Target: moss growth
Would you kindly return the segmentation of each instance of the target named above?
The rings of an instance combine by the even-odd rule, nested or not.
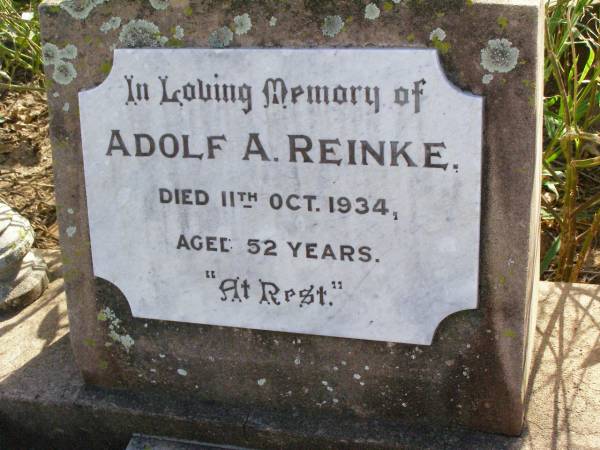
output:
[[[514,338],[518,335],[517,334],[513,329],[508,328],[503,331],[502,334],[504,337],[513,338]]]
[[[96,346],[96,342],[94,339],[90,338],[85,338],[84,340],[83,338],[83,343],[88,347],[94,347]]]
[[[467,0],[408,0],[406,3],[410,8],[415,10],[417,13],[424,14],[436,15],[441,12],[458,11],[467,6]]]
[[[365,3],[360,0],[351,0],[340,6],[339,1],[333,0],[304,0],[303,5],[305,10],[310,12],[313,16],[338,15],[342,16],[349,15],[356,15],[361,16],[365,7]]]
[[[184,46],[184,42],[174,37],[172,38],[171,38],[166,42],[165,47],[174,48],[180,48]]]
[[[41,13],[44,13],[50,15],[55,15],[59,13],[61,9],[59,5],[43,5],[42,3],[40,10]]]
[[[103,75],[108,75],[110,72],[112,67],[112,63],[110,61],[106,61],[102,63],[100,67],[101,73],[105,74]]]
[[[447,42],[442,41],[436,38],[432,41],[435,48],[442,54],[446,54],[450,51],[451,47],[451,44]]]

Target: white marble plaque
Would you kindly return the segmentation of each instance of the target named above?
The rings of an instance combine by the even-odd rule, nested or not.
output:
[[[451,313],[477,307],[478,281],[483,100],[458,89],[447,80],[434,49],[124,49],[115,51],[113,69],[102,85],[79,94],[85,178],[94,274],[115,284],[126,297],[135,317],[382,341],[429,344],[439,323]]]

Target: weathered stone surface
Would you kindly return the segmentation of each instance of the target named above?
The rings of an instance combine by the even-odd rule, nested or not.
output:
[[[19,270],[13,279],[6,279],[0,282],[0,311],[11,310],[24,307],[39,298],[48,285],[47,267],[43,258],[34,250],[25,255],[20,264]]]
[[[229,408],[188,398],[140,395],[122,391],[109,391],[86,388],[70,351],[65,297],[62,280],[56,279],[39,301],[11,317],[0,317],[0,448],[36,450],[83,448],[91,450],[123,450],[134,433],[170,436],[210,443],[262,449],[318,449],[335,448],[338,438],[337,448],[375,449],[392,448],[413,449],[491,449],[537,450],[553,448],[594,449],[600,447],[600,388],[600,368],[597,344],[599,333],[596,323],[600,320],[600,287],[594,285],[541,283],[539,312],[531,376],[526,398],[527,406],[525,433],[520,437],[508,437],[457,429],[407,427],[397,422],[333,418],[325,414],[316,414],[302,418],[293,415],[273,414],[255,407]]]
[[[74,2],[65,2],[62,8],[51,3],[41,7],[44,42],[50,43],[47,73],[55,82],[49,89],[56,186],[62,245],[67,262],[64,272],[68,293],[72,344],[78,364],[87,383],[108,387],[124,387],[137,396],[156,396],[163,399],[182,394],[190,401],[190,410],[202,402],[251,410],[266,409],[279,418],[290,418],[279,429],[283,435],[303,422],[338,441],[346,439],[353,423],[462,425],[488,431],[518,434],[522,427],[529,341],[533,337],[531,304],[537,272],[538,198],[542,45],[540,2],[449,2],[447,7],[436,1],[435,11],[409,3],[398,5],[375,20],[364,19],[364,4],[360,2],[234,2],[215,3],[194,1],[173,1],[158,9],[144,1],[112,1],[74,10]],[[126,301],[115,287],[94,278],[91,262],[76,93],[100,84],[110,69],[113,46],[161,46],[167,36],[167,45],[195,47],[224,44],[242,47],[437,47],[448,78],[462,89],[484,97],[481,241],[478,309],[452,315],[439,326],[431,346],[406,345],[136,319],[132,319]],[[246,12],[252,19],[252,28],[244,35],[221,28]],[[346,23],[343,31],[321,30],[328,15],[339,15]],[[168,40],[178,25],[184,31],[182,39]],[[347,428],[336,434],[333,430],[345,417]],[[140,26],[148,32],[134,34]],[[322,423],[308,420],[322,416]],[[274,431],[261,428],[265,436]]]
[[[7,205],[3,203],[0,203],[0,233],[4,232],[4,230],[8,227],[12,220],[12,212],[11,208]]]
[[[58,250],[39,250],[50,267],[49,274],[51,281],[48,288],[43,294],[39,301],[29,305],[18,311],[0,311],[0,318],[0,381],[0,386],[6,387],[5,382],[10,376],[30,363],[39,354],[66,335],[68,331],[67,309],[64,294],[64,281],[58,275],[60,268],[60,264],[50,264],[61,256]]]
[[[12,310],[23,307],[34,301],[42,294],[48,283],[46,272],[47,268],[43,259],[33,251],[30,250],[34,240],[34,232],[29,221],[11,209],[8,205],[0,203],[0,311]]]
[[[238,448],[244,450],[240,447],[212,445],[195,441],[186,441],[143,435],[139,435],[135,434],[128,444],[126,450],[146,450],[150,448],[154,450],[190,450],[233,449]]]
[[[14,276],[14,272],[18,269],[18,265],[32,247],[34,239],[34,232],[28,220],[11,209],[6,205],[0,206],[0,280]]]

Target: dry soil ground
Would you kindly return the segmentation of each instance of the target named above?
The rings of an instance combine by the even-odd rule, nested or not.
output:
[[[0,201],[8,204],[24,216],[33,224],[36,234],[36,248],[56,248],[58,244],[58,230],[56,222],[56,211],[53,182],[51,149],[48,137],[48,113],[44,93],[35,92],[13,92],[0,94]]]

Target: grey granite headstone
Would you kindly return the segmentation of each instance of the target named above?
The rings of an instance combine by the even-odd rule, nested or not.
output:
[[[331,428],[337,416],[415,424],[458,425],[516,435],[522,428],[537,266],[542,73],[542,9],[538,1],[479,1],[333,2],[272,1],[211,3],[183,0],[64,2],[43,3],[41,10],[56,178],[73,350],[88,384],[272,411],[283,416],[326,415]],[[227,443],[227,432],[212,440]],[[258,435],[251,445],[261,447]]]

